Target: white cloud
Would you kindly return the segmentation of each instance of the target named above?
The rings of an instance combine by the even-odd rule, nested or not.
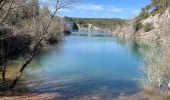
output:
[[[63,9],[59,11],[64,12],[69,12],[73,11],[71,12],[76,11],[92,11],[99,12],[103,11],[108,12],[113,12],[118,13],[125,12],[123,11],[127,8],[122,8],[111,6],[105,5],[91,4],[80,4],[72,8],[68,9]],[[45,4],[49,5],[49,7],[53,12],[54,8],[54,3],[51,2],[54,0],[40,0],[40,3],[44,5]]]
[[[82,4],[78,6],[77,5],[77,9],[82,10],[89,10],[96,11],[100,11],[104,10],[104,6],[102,5],[88,4]]]
[[[71,13],[73,11],[69,9],[60,9],[60,12],[66,12]]]
[[[92,4],[82,4],[78,6],[77,5],[76,10],[87,10],[99,12],[101,11],[112,12],[119,13],[123,12],[129,8],[122,8],[111,6],[100,5]]]
[[[117,9],[115,8],[111,10],[114,12],[124,12],[120,9]]]
[[[111,11],[116,12],[122,12],[124,11],[120,8],[111,8]]]
[[[112,5],[97,4],[89,3],[82,3],[84,4],[80,4],[70,7],[71,8],[60,9],[59,14],[63,14],[67,15],[71,14],[69,15],[75,14],[75,16],[79,15],[86,16],[86,15],[87,13],[92,15],[87,15],[88,16],[96,15],[97,17],[97,15],[102,16],[109,16],[114,15],[112,16],[116,15],[115,16],[119,15],[121,16],[128,13],[134,15],[136,15],[140,13],[140,10],[135,9],[137,10],[130,8],[132,7],[125,7],[123,6],[119,7]],[[55,3],[51,1],[55,1],[53,0],[40,0],[40,4],[42,4],[39,6],[48,5],[50,10],[53,11],[55,10]],[[121,14],[123,15],[120,15]]]
[[[140,13],[140,10],[133,10],[132,13]]]
[[[123,8],[111,6],[107,9],[110,9],[111,12],[121,13],[126,11],[130,9],[126,7],[127,8]]]

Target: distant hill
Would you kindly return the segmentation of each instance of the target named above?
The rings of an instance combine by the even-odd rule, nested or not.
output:
[[[79,27],[84,28],[88,28],[89,27],[89,23],[90,24],[99,28],[106,29],[113,29],[117,27],[118,26],[123,26],[126,22],[128,20],[116,18],[77,18],[69,17],[65,17],[65,20],[69,21],[73,21],[77,23],[79,26]]]

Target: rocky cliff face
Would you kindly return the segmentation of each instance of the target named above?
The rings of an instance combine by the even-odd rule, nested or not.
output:
[[[137,38],[141,39],[145,39],[153,41],[154,40],[158,41],[162,41],[162,42],[167,39],[169,38],[166,38],[170,36],[170,27],[169,29],[170,25],[170,9],[169,9],[164,12],[166,13],[161,14],[157,14],[153,16],[151,16],[148,18],[142,21],[142,24],[143,26],[147,24],[148,23],[152,24],[154,27],[153,29],[147,32],[145,32],[142,30],[139,31],[137,37]]]
[[[133,20],[128,21],[125,25],[121,26],[117,26],[115,30],[113,30],[113,34],[119,36],[120,37],[127,38],[131,38],[132,37],[134,32],[133,27]]]
[[[169,9],[164,12],[166,13],[161,14],[157,14],[153,16],[151,16],[148,18],[142,21],[142,24],[151,23],[152,23],[155,28],[161,28],[163,24],[169,21],[170,21],[170,9]]]
[[[121,36],[119,37],[130,38],[132,37],[140,40],[159,41],[163,42],[168,41],[170,41],[170,13],[170,9],[166,10],[163,14],[157,14],[153,16],[148,17],[148,18],[141,21],[143,27],[137,32],[135,32],[133,28],[133,24],[134,20],[128,21],[126,25],[122,26],[118,26],[114,31],[113,29],[113,34],[116,35]],[[145,30],[144,32],[144,26],[148,23],[153,25],[153,29],[150,30],[146,32]]]

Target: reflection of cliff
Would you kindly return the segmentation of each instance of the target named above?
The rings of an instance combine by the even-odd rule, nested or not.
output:
[[[84,26],[79,24],[78,25],[80,30],[103,30],[101,28],[97,27],[92,24],[88,24]]]

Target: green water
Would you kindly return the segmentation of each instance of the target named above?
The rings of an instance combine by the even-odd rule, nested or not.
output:
[[[125,95],[131,95],[140,92],[142,88],[140,81],[142,78],[142,73],[139,68],[143,65],[143,60],[142,56],[138,52],[138,45],[134,43],[128,43],[122,40],[115,37],[103,36],[105,37],[99,36],[93,36],[85,35],[81,36],[80,34],[110,34],[102,31],[79,31],[73,35],[67,36],[62,43],[44,49],[41,54],[37,57],[26,71],[26,75],[32,76],[32,78],[28,80],[23,82],[30,91],[45,92],[57,92],[65,96],[65,100],[69,100],[69,98],[76,96],[82,96],[94,94],[106,95],[110,95],[114,97],[118,96],[123,93]]]

